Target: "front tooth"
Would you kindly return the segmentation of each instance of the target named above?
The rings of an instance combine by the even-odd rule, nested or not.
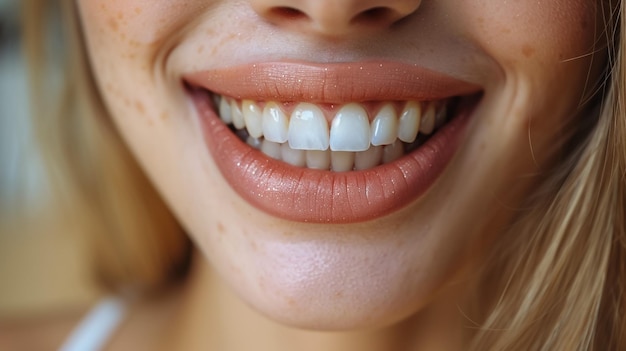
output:
[[[285,143],[288,139],[288,132],[289,120],[280,107],[274,102],[268,102],[263,111],[263,118],[262,122],[263,126],[263,134],[265,139],[271,141],[278,143]]]
[[[398,131],[398,126],[397,115],[394,106],[391,104],[386,104],[380,110],[372,122],[371,127],[371,144],[375,146],[392,144],[397,139]]]
[[[272,158],[276,159],[281,160],[281,144],[266,140],[263,140],[262,143],[261,147],[261,151],[266,155]]]
[[[434,129],[435,125],[435,119],[436,113],[434,104],[431,103],[426,110],[422,119],[422,121],[420,127],[420,132],[427,135],[432,133]]]
[[[407,143],[412,143],[415,139],[417,135],[419,129],[421,116],[421,108],[418,102],[412,101],[407,103],[399,119],[398,134],[398,138],[403,141]]]
[[[354,164],[354,168],[357,170],[363,170],[375,167],[375,166],[379,165],[382,159],[383,150],[383,146],[373,146],[366,151],[356,153]]]
[[[245,126],[245,121],[243,115],[239,106],[236,101],[237,100],[232,100],[230,104],[232,119],[233,124],[236,129],[243,129]]]
[[[342,172],[351,171],[354,166],[355,156],[355,152],[350,152],[334,151],[330,153],[331,155],[331,169],[336,172]]]
[[[289,164],[299,167],[304,167],[306,164],[306,151],[294,149],[290,147],[288,143],[283,143],[285,144],[281,144],[281,157],[283,161]]]
[[[306,151],[306,164],[308,168],[316,169],[329,170],[331,161],[330,159],[330,154],[331,154],[330,150],[321,151],[315,150]]]
[[[300,103],[295,109],[291,115],[288,131],[288,141],[289,145],[292,149],[305,150],[325,150],[329,148],[329,133],[328,124],[321,110],[316,105],[308,103]]]
[[[250,136],[257,138],[263,136],[262,121],[262,112],[260,108],[253,101],[249,100],[243,100],[242,105],[242,110],[247,130]]]
[[[232,123],[232,116],[231,111],[230,104],[225,97],[220,98],[219,109],[219,113],[221,118],[224,123],[228,124]]]
[[[361,105],[355,103],[351,103],[342,107],[337,113],[332,122],[330,133],[330,149],[334,151],[349,151],[354,152],[367,150],[370,145],[370,128],[367,113]]]
[[[397,140],[393,144],[385,146],[384,145],[382,159],[383,163],[388,163],[398,159],[404,154],[404,151],[403,146],[401,141]]]

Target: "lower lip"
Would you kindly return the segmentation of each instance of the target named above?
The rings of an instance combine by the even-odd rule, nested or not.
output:
[[[291,221],[315,223],[351,223],[367,221],[389,214],[406,206],[424,194],[444,171],[458,149],[474,106],[461,106],[458,116],[450,121],[419,148],[397,160],[368,170],[345,172],[334,172],[296,167],[271,158],[241,141],[217,116],[206,94],[202,92],[191,92],[191,96],[198,113],[206,144],[224,178],[241,197],[257,208],[271,215]]]

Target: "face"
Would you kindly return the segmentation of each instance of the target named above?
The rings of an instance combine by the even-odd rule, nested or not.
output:
[[[454,282],[463,281],[485,253],[492,239],[508,224],[542,172],[551,167],[566,127],[575,122],[602,59],[593,54],[600,9],[589,0],[518,1],[396,0],[392,1],[260,0],[78,0],[78,4],[94,74],[109,111],[131,150],[212,266],[243,300],[276,321],[308,328],[336,329],[373,327],[398,321],[420,310]]]

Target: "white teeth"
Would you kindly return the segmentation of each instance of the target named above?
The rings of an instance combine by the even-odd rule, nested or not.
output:
[[[260,138],[255,138],[251,136],[248,136],[246,141],[247,143],[247,144],[256,149],[260,149],[262,144],[263,140],[259,139]]]
[[[382,160],[383,148],[382,146],[371,146],[368,150],[361,152],[357,152],[355,156],[354,169],[359,170],[365,170],[376,166],[380,164]]]
[[[268,156],[275,159],[281,160],[282,158],[281,148],[281,144],[273,142],[268,140],[264,140],[261,147],[261,151]]]
[[[263,111],[262,128],[265,139],[278,143],[285,143],[288,139],[288,132],[289,120],[280,107],[274,102],[267,102]]]
[[[251,146],[268,156],[295,166],[340,172],[355,170],[365,170],[397,160],[405,154],[405,145],[414,143],[418,134],[428,135],[446,123],[447,115],[446,103],[408,101],[399,115],[397,112],[397,103],[388,102],[382,105],[371,122],[364,104],[350,103],[342,106],[335,115],[329,128],[327,118],[321,108],[311,103],[299,103],[289,117],[285,113],[281,103],[272,101],[258,103],[251,100],[239,101],[223,97],[215,97],[215,104],[223,121],[234,126],[236,135],[245,140]]]
[[[316,105],[308,103],[301,103],[295,109],[291,115],[288,131],[288,142],[291,148],[301,150],[325,150],[329,148],[329,130],[327,121],[322,111]]]
[[[382,160],[383,158],[383,163],[388,163],[396,160],[400,158],[404,154],[403,145],[398,139],[394,144],[388,145],[383,147],[383,153]]]
[[[398,139],[405,142],[410,143],[414,141],[418,133],[420,124],[421,114],[421,108],[419,104],[411,100],[405,107],[399,118],[398,131]]]
[[[435,119],[436,113],[435,108],[433,104],[430,104],[424,114],[420,127],[420,132],[427,135],[431,134],[433,132],[435,125]]]
[[[355,152],[348,152],[339,151],[335,152],[331,152],[331,170],[338,172],[344,172],[352,170],[354,166],[355,156]]]
[[[327,150],[325,151],[310,150],[306,152],[306,164],[308,168],[326,170],[330,169],[331,157],[331,152]]]
[[[233,122],[232,119],[231,109],[230,105],[227,100],[228,99],[222,98],[221,98],[219,102],[219,113],[224,123],[229,124]]]
[[[243,115],[239,106],[235,100],[231,101],[230,106],[232,117],[231,119],[233,124],[236,129],[241,129],[245,127],[245,121]]]
[[[242,111],[247,130],[249,135],[255,138],[263,137],[262,118],[262,112],[260,108],[252,101],[248,100],[242,100]]]
[[[288,143],[283,143],[285,144],[281,144],[281,157],[283,161],[294,166],[300,167],[304,167],[306,164],[306,151],[293,149],[290,147]]]
[[[335,117],[332,121],[330,132],[330,149],[334,151],[349,151],[354,152],[367,150],[370,145],[370,128],[367,113],[361,105],[355,103],[351,103],[344,106],[338,111]]]
[[[249,145],[259,150],[264,154],[274,159],[281,160],[292,165],[300,167],[306,167],[310,169],[328,170],[330,169],[337,172],[341,172],[353,170],[366,170],[377,166],[383,163],[394,161],[403,155],[401,141],[397,145],[381,146],[373,146],[369,149],[361,152],[342,152],[338,151],[296,150],[289,147],[287,143],[282,144],[273,142],[266,140],[261,140],[249,137],[248,140]]]
[[[398,124],[396,111],[392,104],[387,104],[381,108],[372,122],[371,127],[371,144],[375,146],[392,144],[397,139],[398,131]]]

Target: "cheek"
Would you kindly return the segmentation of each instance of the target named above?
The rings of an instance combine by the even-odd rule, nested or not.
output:
[[[109,1],[101,0],[80,0],[79,5],[84,23],[88,30],[96,30],[100,36],[112,38],[135,46],[144,45],[158,46],[169,39],[173,38],[178,31],[187,24],[191,22],[192,18],[209,6],[210,1],[194,0],[179,1],[157,0],[113,0]]]
[[[179,10],[167,11],[167,3],[183,4],[187,2],[153,0],[149,1],[129,0],[120,1],[80,0],[78,6],[86,42],[87,51],[96,82],[109,114],[140,163],[156,169],[155,173],[168,175],[172,173],[158,157],[166,158],[168,152],[177,152],[173,145],[172,132],[188,121],[171,117],[180,115],[181,103],[184,99],[178,81],[164,75],[162,70],[167,53],[174,46],[177,29],[183,23],[190,23],[193,16],[184,11],[186,7],[182,5]],[[169,145],[165,147],[165,139]],[[160,150],[159,154],[153,151]]]
[[[115,116],[142,115],[155,117],[165,115],[164,111],[152,111],[150,107],[154,106],[149,96],[155,95],[153,91],[158,85],[156,80],[160,72],[155,71],[167,52],[173,45],[175,34],[185,23],[189,23],[201,5],[199,1],[129,0],[79,0],[77,3],[86,40],[87,49],[97,82],[110,111]]]
[[[502,71],[502,79],[491,82],[490,90],[502,100],[509,100],[507,120],[520,122],[518,129],[533,137],[533,147],[543,142],[549,144],[554,135],[564,124],[568,124],[577,113],[586,93],[593,92],[592,88],[586,88],[588,84],[593,84],[593,77],[599,76],[603,61],[603,54],[591,55],[599,45],[596,38],[602,31],[602,15],[600,6],[590,0],[563,0],[541,1],[530,0],[508,1],[496,1],[479,0],[461,2],[449,11],[455,11],[461,27],[465,28],[467,38],[478,44],[493,60]]]
[[[523,64],[525,60],[537,63],[547,63],[571,59],[591,52],[593,48],[598,12],[594,3],[588,0],[564,0],[542,1],[519,0],[521,1],[473,1],[461,2],[455,11],[462,12],[466,28],[471,28],[483,47],[489,54],[501,59],[503,63],[510,65]]]

